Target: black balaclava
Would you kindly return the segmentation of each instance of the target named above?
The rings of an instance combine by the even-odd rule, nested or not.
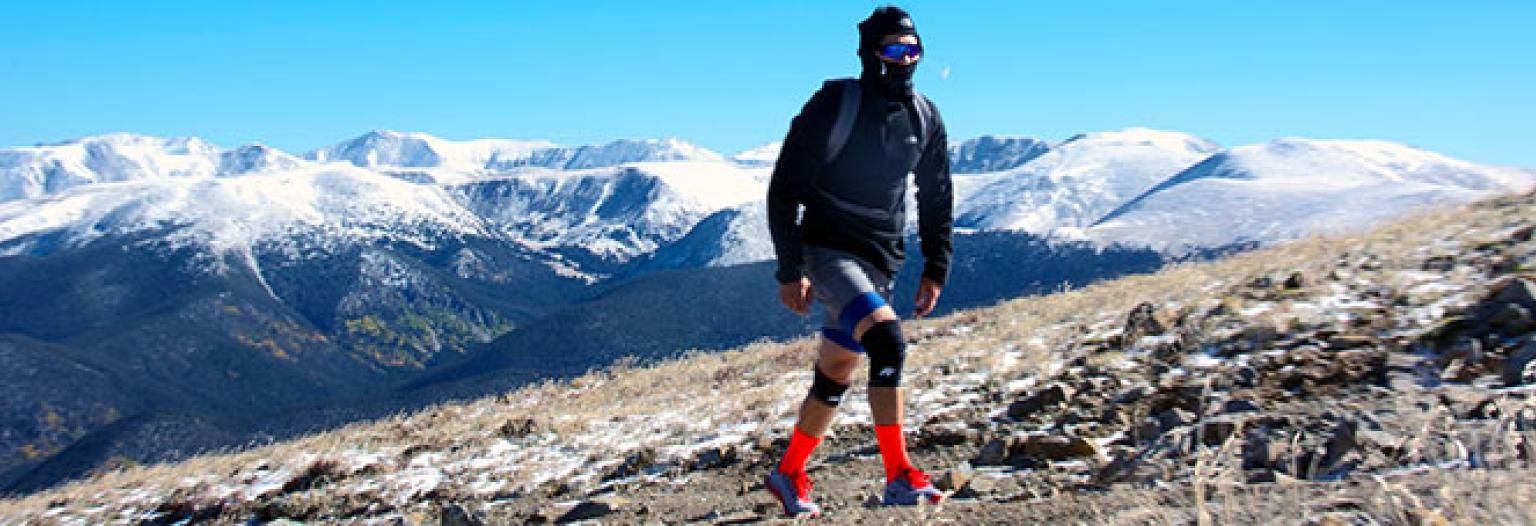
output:
[[[880,59],[878,55],[880,42],[886,35],[914,35],[921,39],[909,14],[901,8],[893,6],[884,6],[874,10],[868,18],[858,24],[859,34],[859,43],[858,54],[863,68],[861,81],[867,85],[875,86],[889,98],[910,98],[913,92],[912,79],[917,63],[906,66],[888,63]]]

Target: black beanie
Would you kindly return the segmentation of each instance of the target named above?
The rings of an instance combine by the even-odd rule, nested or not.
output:
[[[887,35],[898,34],[918,36],[915,25],[910,16],[906,11],[898,7],[889,5],[875,9],[864,21],[858,24],[860,39],[858,52],[861,56],[867,53],[873,55],[881,39]]]

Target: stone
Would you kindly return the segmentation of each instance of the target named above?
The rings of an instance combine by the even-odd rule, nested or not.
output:
[[[1448,272],[1454,268],[1456,261],[1454,256],[1446,255],[1429,257],[1424,261],[1421,267],[1423,271],[1431,271]]]
[[[1200,440],[1205,446],[1219,447],[1232,437],[1239,433],[1243,427],[1243,419],[1230,417],[1219,417],[1205,420],[1200,423]]]
[[[1262,408],[1254,401],[1242,399],[1224,401],[1219,413],[1227,414],[1257,412],[1261,412]]]
[[[1328,338],[1327,343],[1329,349],[1336,350],[1354,349],[1375,347],[1379,346],[1380,342],[1377,338],[1368,335],[1348,334],[1337,334]]]
[[[1008,409],[1008,417],[1016,419],[1024,419],[1046,408],[1067,402],[1075,393],[1071,387],[1058,383],[1030,395],[1010,405]]]
[[[1283,443],[1271,439],[1265,434],[1257,430],[1249,430],[1245,435],[1242,449],[1243,469],[1263,469],[1267,470],[1275,468],[1284,451]]]
[[[1025,457],[1026,459],[1065,460],[1077,458],[1095,458],[1100,456],[1098,447],[1092,442],[1077,436],[1059,435],[1031,435],[1015,444],[1010,451],[1010,458],[1017,457]]]
[[[1476,376],[1476,370],[1472,367],[1468,366],[1465,359],[1461,358],[1454,358],[1440,374],[1441,381],[1450,382],[1466,382],[1472,379]]]
[[[1123,342],[1127,344],[1135,343],[1143,337],[1161,335],[1165,333],[1166,329],[1156,317],[1156,307],[1150,303],[1141,303],[1128,314],[1125,328],[1123,332]]]
[[[1409,510],[1405,513],[1406,523],[1412,526],[1447,526],[1451,523],[1442,514],[1435,510],[1424,508],[1417,508]]]
[[[1302,289],[1308,285],[1308,280],[1304,273],[1298,271],[1291,274],[1282,284],[1283,288],[1290,290]]]
[[[1195,422],[1195,416],[1188,411],[1178,408],[1173,408],[1156,415],[1159,427],[1159,434],[1163,433],[1176,428],[1186,426]]]
[[[500,435],[505,438],[521,438],[535,433],[540,432],[541,428],[537,421],[531,418],[513,418],[504,423],[499,429]]]
[[[603,479],[604,481],[626,478],[641,474],[646,469],[656,464],[657,460],[657,454],[655,450],[650,448],[643,448],[628,455],[623,462],[608,473]]]
[[[594,500],[588,500],[580,503],[559,517],[555,522],[563,523],[598,519],[619,511],[618,503],[611,500],[604,501]]]
[[[979,466],[994,466],[1006,464],[1011,445],[1009,440],[1005,439],[994,439],[983,446],[981,450],[971,464]]]
[[[943,473],[934,482],[935,487],[943,491],[955,492],[967,486],[975,477],[975,471],[970,464],[962,463]]]
[[[1359,424],[1352,420],[1343,420],[1334,426],[1325,445],[1324,456],[1319,467],[1325,470],[1335,465],[1348,453],[1359,447],[1359,443],[1356,437],[1356,430]]]
[[[1533,317],[1530,309],[1516,304],[1505,304],[1497,309],[1489,320],[1489,324],[1506,336],[1514,336],[1528,333],[1536,329],[1536,318]]]
[[[475,514],[457,504],[450,503],[443,506],[441,510],[440,521],[440,526],[482,526],[487,524]]]
[[[1535,371],[1529,371],[1531,363],[1536,363],[1536,339],[1527,342],[1505,360],[1501,378],[1506,386],[1512,387],[1526,384],[1536,379],[1526,373]]]
[[[1485,303],[1502,304],[1514,304],[1536,312],[1536,285],[1524,278],[1509,278],[1496,282],[1491,288],[1489,298]]]

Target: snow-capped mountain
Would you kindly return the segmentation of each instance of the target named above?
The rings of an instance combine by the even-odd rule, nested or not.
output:
[[[450,141],[423,133],[376,130],[339,144],[310,152],[305,157],[318,162],[346,162],[361,167],[436,168],[466,171],[481,170],[494,159],[531,156],[536,152],[556,147],[553,143],[545,141],[533,141],[486,139],[460,142]]]
[[[1013,170],[968,181],[968,191],[956,197],[956,227],[984,230],[1022,230],[1039,234],[1050,233],[1060,228],[1086,226],[1158,182],[1219,150],[1214,143],[1188,134],[1135,128],[1121,131],[1083,134],[1057,145],[1044,154]]]
[[[172,177],[208,177],[219,173],[221,150],[197,138],[161,138],[130,134],[111,134],[84,138],[59,144],[0,149],[0,201],[32,198],[55,193],[74,187],[98,183]]]
[[[529,246],[569,255],[587,256],[618,264],[639,255],[648,253],[687,234],[704,216],[760,198],[766,190],[767,170],[738,167],[721,161],[635,163],[620,167],[566,172],[547,170],[522,171],[514,175],[486,178],[454,187],[454,193],[499,232]]]
[[[428,243],[432,235],[483,234],[481,221],[439,188],[412,184],[366,170],[342,165],[312,165],[297,170],[260,176],[214,178],[174,177],[75,187],[45,198],[0,203],[0,254],[9,255],[50,253],[65,248],[83,246],[99,238],[171,230],[161,242],[178,247],[205,247],[212,253],[248,253],[257,243],[282,243],[302,234],[314,243],[373,241],[383,239]]]
[[[731,157],[732,160],[740,164],[752,166],[771,166],[776,163],[782,147],[782,141],[774,142],[739,152]]]
[[[759,199],[743,205],[718,211],[701,220],[682,238],[653,252],[641,270],[665,268],[687,268],[720,267],[770,260],[775,257],[771,236],[767,227],[766,206],[765,200]]]
[[[485,166],[491,170],[508,170],[523,167],[536,167],[560,170],[576,170],[615,166],[631,163],[677,161],[700,161],[719,162],[724,160],[720,154],[674,138],[659,140],[621,140],[601,145],[544,148],[521,154],[503,152],[490,159]]]
[[[1021,166],[1049,151],[1050,147],[1048,143],[1042,140],[1030,137],[1003,137],[987,135],[950,145],[950,158],[953,173],[983,173],[1004,171]]]
[[[1361,229],[1379,221],[1445,203],[1467,202],[1498,192],[1518,191],[1536,185],[1536,171],[1478,165],[1403,145],[1379,141],[1314,140],[1289,138],[1258,145],[1236,147],[1212,156],[1158,183],[1078,232],[1099,242],[1136,244],[1174,252],[1243,241],[1274,242],[1308,235]]]

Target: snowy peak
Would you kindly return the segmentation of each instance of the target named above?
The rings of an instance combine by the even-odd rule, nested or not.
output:
[[[1219,150],[1216,144],[1189,134],[1134,128],[1129,130],[1083,134],[1063,142],[1015,169],[997,174],[973,176],[981,180],[956,185],[965,189],[966,198],[956,208],[956,226],[989,230],[1022,230],[1042,235],[1062,227],[1084,227],[1159,182]]]
[[[724,161],[723,157],[717,153],[674,138],[656,140],[621,140],[602,145],[567,147],[553,147],[512,155],[496,155],[486,164],[486,168],[494,170],[506,170],[524,167],[536,167],[560,170],[578,170],[607,167],[642,162],[685,161]]]
[[[1057,145],[1056,148],[1110,147],[1127,148],[1144,148],[1165,151],[1182,151],[1209,154],[1220,150],[1220,146],[1213,142],[1187,133],[1143,128],[1128,128],[1123,130],[1085,133],[1077,135]]]
[[[1288,138],[1222,151],[1166,179],[1093,223],[1084,235],[1103,242],[1136,244],[1173,252],[1245,241],[1276,242],[1314,233],[1363,228],[1382,220],[1438,204],[1471,201],[1495,192],[1520,191],[1536,185],[1536,171],[1479,165],[1399,144],[1381,141],[1319,140]]]
[[[201,177],[214,175],[218,171],[220,149],[197,138],[163,138],[132,134],[119,133],[87,137],[63,143],[30,147],[0,149],[0,202],[52,194],[72,187],[103,182],[114,182],[169,177]]]
[[[731,160],[739,164],[750,166],[770,166],[776,163],[782,147],[782,142],[774,142],[739,152],[731,157]]]
[[[954,173],[982,173],[1003,171],[1018,167],[1049,151],[1051,147],[1044,141],[1030,137],[1003,137],[987,135],[965,141],[950,147],[951,166]]]
[[[271,172],[293,170],[305,165],[306,161],[276,149],[260,144],[249,144],[230,150],[224,151],[218,154],[219,163],[216,174],[220,176],[234,176],[260,172]]]
[[[545,141],[530,141],[491,139],[456,142],[421,133],[377,130],[331,147],[310,152],[308,158],[322,162],[347,162],[359,167],[378,168],[440,168],[469,172],[486,170],[499,171],[528,167],[562,170],[576,170],[605,167],[637,162],[670,161],[723,161],[719,154],[677,139],[645,140],[621,140],[602,145],[564,147]]]
[[[376,130],[334,146],[310,152],[306,157],[319,162],[347,162],[360,167],[443,168],[467,171],[481,170],[494,158],[526,156],[536,151],[553,147],[552,143],[545,141],[530,141],[495,139],[483,139],[459,142],[445,140],[425,133]]]

